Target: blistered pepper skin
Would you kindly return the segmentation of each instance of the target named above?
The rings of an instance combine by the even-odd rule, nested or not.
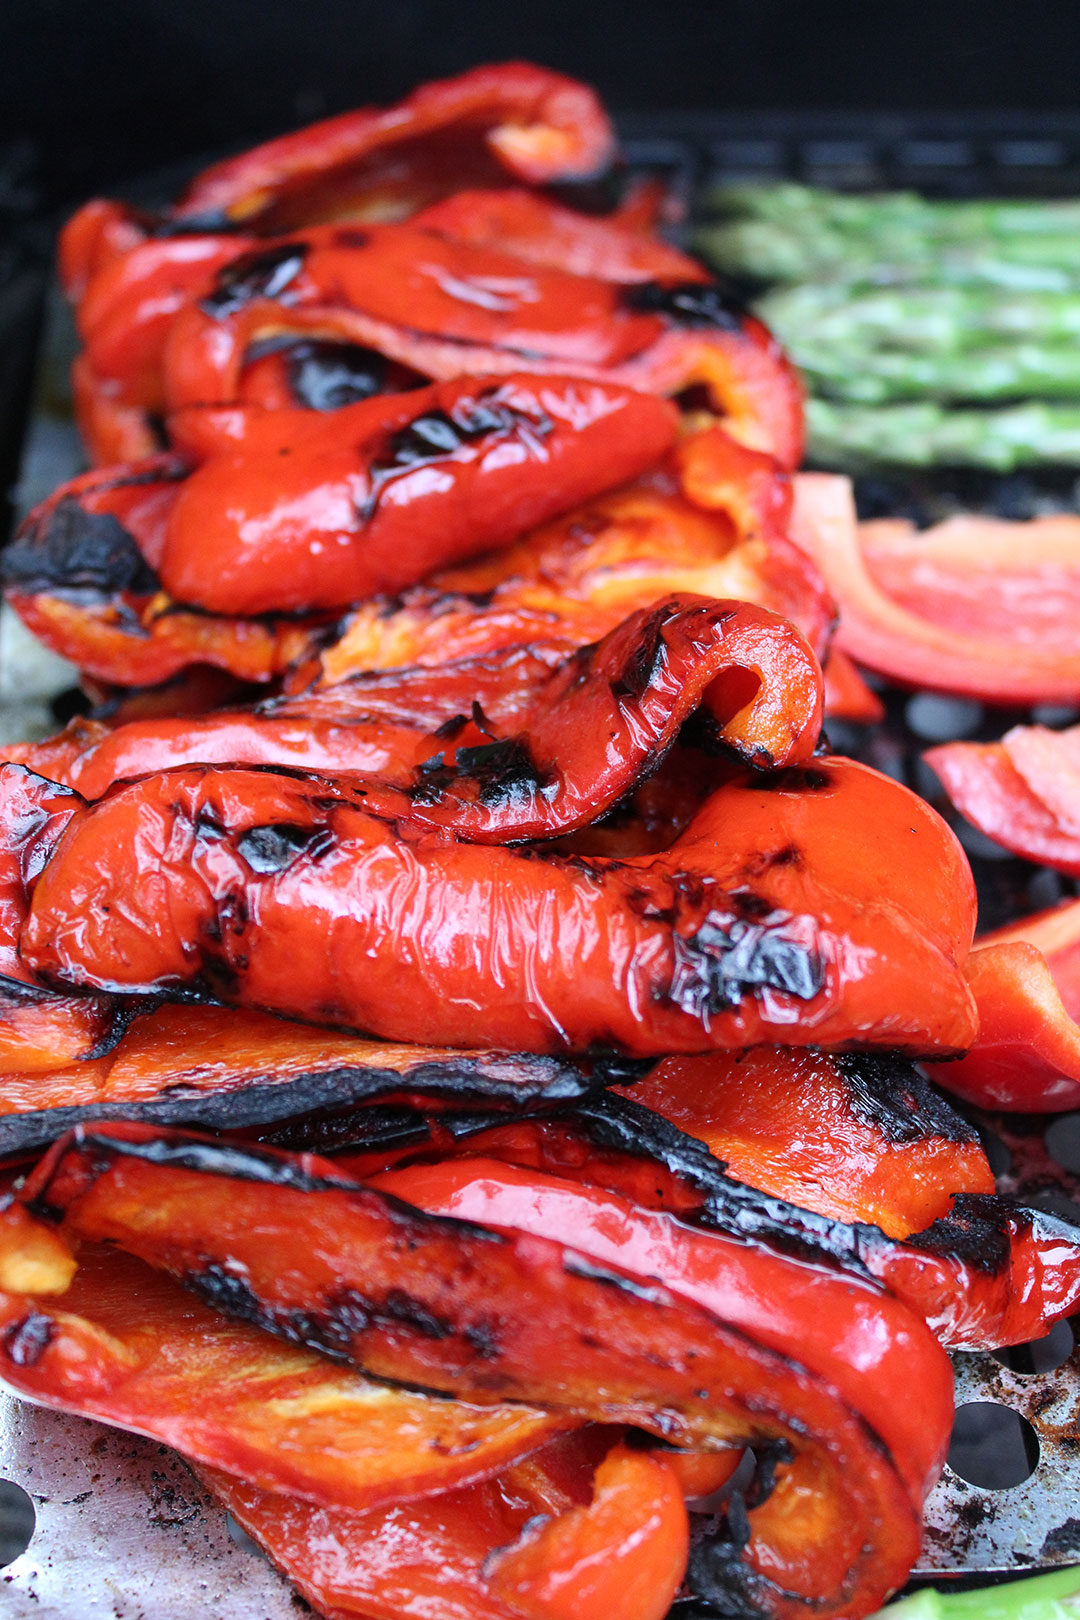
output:
[[[174,598],[216,613],[247,615],[340,608],[382,591],[398,591],[440,568],[502,546],[581,501],[637,475],[664,454],[676,436],[677,412],[669,403],[621,388],[549,377],[511,376],[504,379],[466,379],[299,418],[275,412],[232,453],[209,459],[185,481],[168,516],[158,566],[164,586]]]
[[[776,1328],[774,1289],[740,1286],[733,1274],[720,1316],[680,1295],[677,1275],[669,1288],[540,1235],[440,1219],[336,1177],[331,1166],[311,1157],[292,1162],[129,1128],[60,1145],[25,1189],[27,1206],[63,1216],[67,1230],[117,1243],[238,1313],[287,1336],[291,1312],[303,1310],[306,1331],[369,1372],[485,1401],[511,1395],[592,1420],[632,1422],[695,1449],[780,1438],[793,1461],[754,1517],[749,1547],[721,1549],[710,1571],[716,1587],[739,1593],[750,1612],[790,1620],[803,1613],[861,1616],[903,1581],[917,1551],[922,1498],[940,1464],[951,1419],[951,1380],[942,1354],[920,1323],[898,1305],[850,1284],[811,1272],[802,1311],[790,1296],[800,1285],[787,1262],[790,1308],[800,1325],[813,1319],[822,1289],[853,1326],[861,1311],[875,1320],[864,1347],[874,1366],[893,1355],[909,1370],[914,1355],[933,1398],[933,1422],[887,1413],[878,1393],[856,1402],[857,1358],[841,1372],[832,1339],[827,1376],[802,1359],[802,1340]],[[245,1267],[243,1291],[214,1283],[222,1265]],[[650,1218],[626,1206],[628,1237]],[[756,1252],[736,1245],[746,1264],[756,1276]]]
[[[943,822],[904,788],[851,761],[825,760],[805,772],[739,778],[713,795],[683,835],[664,853],[617,861],[466,844],[420,826],[392,828],[368,812],[363,792],[261,772],[188,769],[134,783],[77,817],[39,878],[20,945],[24,964],[48,982],[146,992],[202,983],[230,1002],[433,1044],[496,1045],[540,1051],[611,1044],[637,1056],[775,1042],[832,1046],[858,1041],[929,1051],[963,1048],[975,1033],[971,996],[956,964],[970,944],[975,902],[967,864]],[[516,765],[500,790],[529,791]]]

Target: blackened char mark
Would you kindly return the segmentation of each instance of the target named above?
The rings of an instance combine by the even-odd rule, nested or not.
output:
[[[345,342],[328,340],[308,340],[289,347],[286,364],[290,390],[299,405],[321,412],[331,411],[387,392],[391,363],[376,351]]]
[[[3,583],[27,591],[78,590],[109,597],[125,592],[140,596],[151,595],[160,588],[157,576],[145,561],[132,534],[110,513],[87,511],[74,496],[64,496],[54,507],[23,527],[2,556]]]
[[[680,1620],[714,1620],[722,1615],[727,1620],[758,1620],[771,1609],[767,1594],[776,1589],[768,1579],[751,1568],[742,1556],[751,1534],[745,1499],[735,1490],[721,1512],[706,1518],[694,1516],[685,1586],[690,1602],[677,1604],[671,1613]]]
[[[213,289],[201,302],[201,308],[216,319],[222,319],[238,311],[254,300],[279,298],[300,273],[308,252],[308,246],[301,242],[286,242],[273,247],[242,254],[218,272]]]
[[[56,1333],[56,1325],[50,1317],[32,1310],[28,1314],[8,1328],[0,1341],[5,1355],[12,1364],[19,1367],[30,1367],[38,1362]]]
[[[611,690],[617,700],[640,700],[650,686],[660,678],[666,666],[666,646],[663,636],[663,628],[670,618],[670,608],[662,605],[652,613],[642,626],[631,652],[617,675],[611,682]]]
[[[852,1112],[877,1128],[888,1143],[909,1144],[935,1138],[955,1143],[975,1143],[978,1139],[977,1132],[923,1076],[911,1062],[898,1053],[853,1052],[835,1055],[833,1063],[844,1082]]]
[[[539,445],[554,429],[554,422],[544,412],[528,413],[499,398],[499,391],[494,389],[473,397],[463,396],[447,411],[437,409],[422,414],[390,435],[383,453],[370,466],[371,493],[363,514],[367,518],[374,509],[383,486],[389,481],[415,469],[451,458],[465,447],[485,440],[513,437],[525,444]]]
[[[908,1246],[994,1276],[1003,1274],[1009,1267],[1011,1251],[1009,1224],[1010,1209],[1006,1201],[995,1195],[958,1193],[947,1216],[937,1220],[923,1232],[907,1237]]]
[[[238,839],[236,849],[253,872],[261,876],[276,875],[286,870],[303,856],[316,857],[332,845],[334,836],[326,829],[278,824],[252,828]]]
[[[807,1002],[819,993],[824,983],[824,967],[818,954],[785,932],[792,919],[784,912],[769,913],[761,920],[727,918],[713,911],[693,935],[674,937],[675,966],[668,996],[681,1010],[698,1019],[736,1007],[743,998],[767,988],[780,991]]]
[[[635,312],[665,316],[678,326],[689,329],[709,329],[736,332],[740,326],[739,314],[731,297],[724,292],[718,284],[689,283],[667,286],[656,283],[645,283],[629,287],[623,294],[626,305]]]
[[[525,805],[541,790],[545,782],[525,737],[517,736],[457,750],[454,765],[445,765],[441,754],[421,765],[422,778],[412,791],[413,801],[420,805],[437,803],[451,788],[467,781],[475,782],[480,803],[489,806]]]

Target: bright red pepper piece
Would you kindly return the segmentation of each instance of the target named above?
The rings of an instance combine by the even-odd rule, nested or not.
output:
[[[1074,876],[1080,876],[1080,726],[1056,732],[1041,726],[1020,726],[1008,731],[997,744],[951,743],[928,750],[924,757],[940,778],[952,803],[983,833],[1016,854]]]

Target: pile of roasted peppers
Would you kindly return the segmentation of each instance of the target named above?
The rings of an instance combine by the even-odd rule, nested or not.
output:
[[[1080,913],[1073,906],[972,949],[976,893],[962,847],[937,813],[893,779],[828,751],[822,714],[873,719],[879,704],[847,654],[893,678],[996,699],[1010,680],[988,596],[952,625],[964,559],[938,546],[953,591],[937,620],[857,530],[845,480],[802,474],[800,384],[770,335],[655,230],[660,197],[646,184],[602,214],[554,198],[610,167],[612,131],[592,92],[553,73],[510,64],[422,88],[397,107],[336,118],[209,169],[163,214],[92,202],[65,229],[61,263],[83,340],[74,387],[91,468],[39,506],[5,554],[7,599],[47,644],[76,662],[98,710],[50,740],[7,749],[0,781],[0,1375],[21,1393],[171,1443],[321,1614],[383,1620],[635,1620],[868,1615],[906,1581],[951,1430],[949,1346],[995,1347],[1034,1339],[1080,1304],[1080,1227],[998,1196],[977,1134],[925,1076],[975,1102],[1036,1111],[1080,1102]],[[1080,744],[1031,730],[931,756],[959,805],[1002,841],[1080,873]],[[1078,674],[1045,643],[1022,662],[1028,700],[1078,695]]]

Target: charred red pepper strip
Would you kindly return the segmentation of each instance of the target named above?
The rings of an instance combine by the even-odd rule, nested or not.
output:
[[[264,772],[190,768],[134,783],[78,815],[38,880],[20,944],[25,965],[46,980],[139,993],[210,982],[224,1000],[419,1041],[541,1050],[615,1045],[636,1056],[770,1043],[836,1045],[855,1040],[930,1052],[964,1048],[974,1036],[973,1003],[955,960],[968,952],[975,899],[966,860],[945,824],[908,790],[854,762],[833,759],[805,771],[736,779],[712,796],[684,834],[664,853],[613,861],[465,844],[417,826],[393,830],[366,811],[363,791]],[[517,797],[522,785],[516,766],[504,789]]]
[[[390,108],[351,111],[275,139],[207,169],[192,182],[170,215],[187,227],[204,219],[225,225],[275,225],[282,215],[303,217],[313,206],[330,205],[340,214],[379,187],[378,163],[419,168],[423,179],[425,160],[460,176],[468,160],[461,143],[468,142],[490,155],[488,166],[493,176],[501,170],[532,184],[587,177],[601,171],[614,157],[614,135],[595,91],[578,81],[524,61],[478,67],[455,77],[427,83]]]
[[[567,1418],[522,1405],[470,1406],[372,1383],[299,1345],[286,1349],[256,1328],[232,1323],[132,1257],[94,1248],[82,1250],[74,1279],[58,1303],[11,1292],[0,1294],[0,1370],[6,1383],[47,1406],[107,1422],[163,1441],[196,1460],[234,1473],[264,1489],[297,1493],[314,1502],[359,1510],[433,1493],[490,1476],[567,1426]]]
[[[824,666],[826,713],[831,717],[867,724],[877,723],[885,718],[884,705],[878,695],[866,682],[850,659],[837,647],[831,647]]]
[[[332,413],[269,413],[231,454],[209,459],[180,486],[165,525],[158,566],[165,587],[175,599],[219,613],[247,615],[340,608],[376,593],[408,587],[431,572],[487,550],[503,547],[530,528],[643,471],[670,447],[678,415],[669,403],[610,385],[525,375],[460,380],[356,404]]]
[[[561,637],[569,647],[598,639],[630,612],[674,591],[757,602],[797,624],[820,658],[825,655],[835,610],[813,564],[785,535],[790,490],[787,478],[771,458],[748,450],[716,429],[698,436],[708,441],[699,451],[694,440],[680,446],[676,467],[602,498],[544,528],[496,558],[436,576],[430,584],[407,593],[400,605],[384,601],[360,607],[346,620],[339,639],[321,655],[322,679],[331,685],[357,670],[412,663],[433,664],[511,644]],[[693,475],[696,503],[682,495],[675,480]]]
[[[652,394],[675,394],[700,384],[734,436],[795,466],[802,451],[802,397],[798,376],[761,323],[733,315],[712,283],[640,284],[629,288],[539,265],[498,250],[455,241],[409,224],[363,230],[319,228],[237,259],[220,271],[209,294],[174,317],[164,352],[165,397],[170,409],[235,403],[240,397],[242,368],[256,344],[293,337],[333,338],[376,350],[426,376],[438,378],[554,371],[614,383]]]
[[[619,284],[646,282],[709,282],[710,275],[698,262],[661,239],[624,223],[619,216],[601,217],[582,215],[534,192],[510,187],[492,191],[460,191],[416,215],[411,224],[472,245],[497,249],[533,263]]]
[[[758,608],[682,597],[633,615],[594,648],[584,649],[554,666],[510,652],[490,661],[358,679],[324,691],[204,719],[135,722],[111,732],[75,723],[68,751],[61,740],[7,750],[8,756],[53,773],[88,798],[99,798],[117,781],[192,762],[287,765],[324,774],[364,775],[371,812],[408,815],[471,839],[499,842],[563,834],[596,821],[657,767],[698,706],[717,739],[754,766],[804,764],[812,757],[821,725],[821,674],[809,648],[791,626]],[[492,780],[516,767],[523,776],[520,794],[492,794]]]
[[[947,1214],[955,1192],[994,1193],[994,1179],[975,1130],[931,1091],[916,1070],[892,1058],[865,1053],[845,1055],[765,1047],[745,1053],[666,1058],[627,1094],[705,1143],[737,1179],[839,1220],[868,1222],[899,1238],[918,1231]]]
[[[1080,876],[1080,726],[1056,732],[1041,726],[1020,726],[1009,731],[994,744],[950,743],[928,750],[923,757],[940,778],[952,802],[963,815],[989,837],[1015,853],[1073,876]]]
[[[162,437],[158,427],[145,409],[116,401],[106,382],[95,375],[85,355],[80,353],[71,364],[71,384],[75,414],[80,436],[88,458],[93,466],[114,466],[121,463],[143,460],[161,450]]]
[[[1080,1030],[1076,1021],[1080,1011],[1080,902],[1073,901],[982,937],[964,965],[979,1011],[979,1033],[971,1051],[955,1065],[934,1072],[939,1084],[984,1108],[1028,1112],[1049,1112],[1080,1106]]]
[[[859,663],[902,685],[947,691],[1002,705],[1080,700],[1080,641],[1076,633],[1076,605],[1080,598],[1080,519],[1069,516],[1065,535],[1051,519],[1017,525],[970,519],[970,530],[954,520],[924,534],[905,534],[899,546],[874,540],[874,525],[857,525],[849,481],[824,474],[802,474],[797,481],[794,536],[814,558],[841,611],[837,645]],[[1047,570],[1053,573],[1056,589],[1049,608],[1017,605],[1039,602],[1045,595]]]
[[[114,1242],[178,1276],[228,1310],[286,1336],[302,1331],[368,1372],[487,1401],[508,1395],[595,1420],[630,1422],[697,1449],[782,1439],[781,1455],[793,1458],[751,1520],[751,1544],[715,1543],[707,1568],[714,1590],[738,1594],[747,1610],[787,1620],[801,1613],[862,1615],[902,1582],[917,1552],[922,1499],[939,1470],[951,1420],[951,1380],[946,1361],[921,1324],[898,1304],[829,1274],[781,1263],[785,1281],[757,1292],[771,1257],[731,1244],[731,1266],[743,1264],[745,1287],[729,1286],[727,1319],[550,1239],[439,1219],[337,1178],[322,1161],[274,1159],[194,1139],[166,1138],[132,1127],[61,1143],[25,1189],[29,1207],[64,1216],[67,1229]],[[825,1376],[804,1359],[807,1344],[842,1317],[862,1351],[846,1363],[830,1334]],[[917,1419],[903,1395],[918,1361],[922,1397]],[[660,1219],[626,1206],[629,1229],[643,1236]],[[895,1361],[900,1382],[893,1397],[882,1399],[882,1372]],[[687,1259],[672,1281],[682,1289]]]
[[[86,1119],[141,1119],[170,1124],[265,1132],[276,1120],[296,1121],[359,1105],[409,1103],[434,1116],[449,1108],[496,1118],[505,1112],[560,1105],[612,1083],[634,1079],[637,1065],[612,1054],[596,1055],[579,1063],[549,1057],[377,1043],[349,1034],[297,1026],[260,1014],[216,1007],[165,1006],[135,1017],[111,1051],[96,1059],[55,1064],[49,1072],[18,1066],[19,1049],[4,1058],[13,1072],[0,1074],[0,1160],[24,1159]]]
[[[201,1468],[198,1476],[316,1608],[331,1619],[361,1614],[365,1620],[400,1620],[420,1603],[446,1620],[556,1620],[582,1614],[582,1599],[611,1620],[662,1620],[686,1565],[686,1512],[673,1493],[672,1467],[668,1461],[619,1448],[598,1469],[593,1503],[564,1495],[562,1477],[548,1478],[566,1442],[555,1442],[490,1482],[365,1516],[317,1509],[297,1499],[263,1493],[239,1480]],[[511,1576],[496,1578],[494,1560],[506,1560],[517,1579],[504,1599],[498,1591],[511,1585]]]

